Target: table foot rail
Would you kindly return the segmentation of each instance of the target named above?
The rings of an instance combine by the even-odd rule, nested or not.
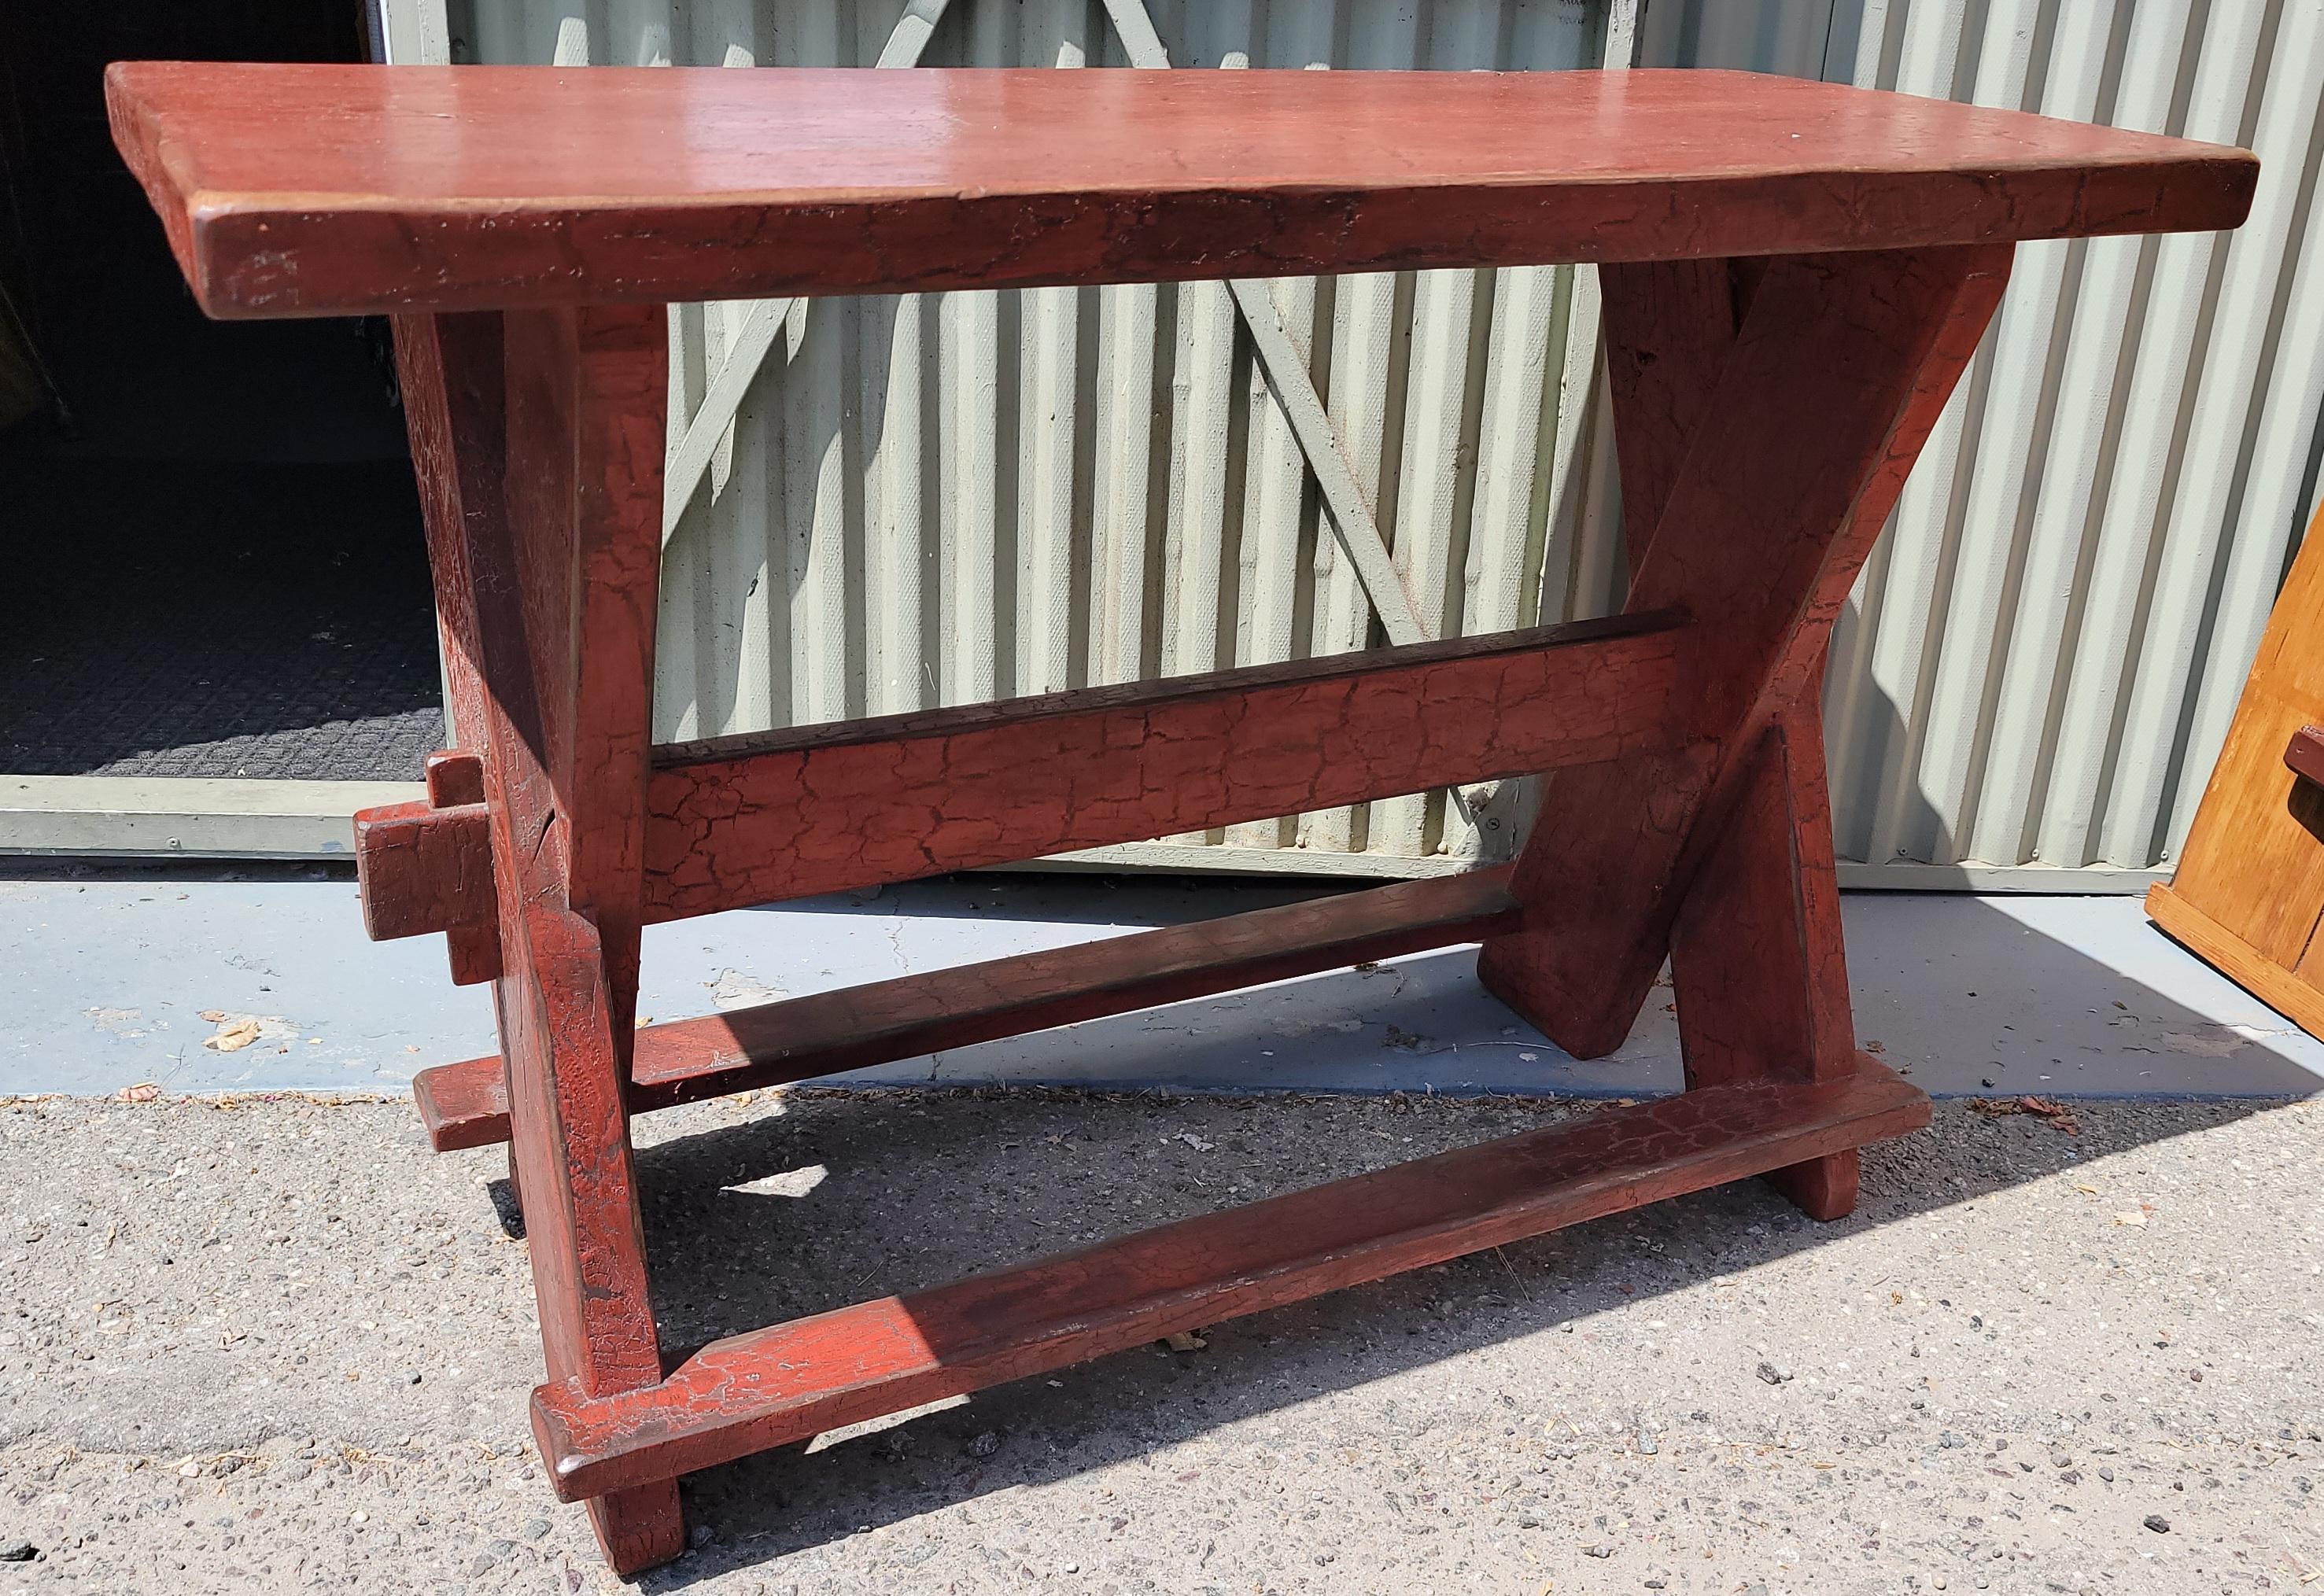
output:
[[[715,1342],[687,1358],[657,1384],[591,1400],[568,1380],[539,1387],[531,1404],[534,1430],[559,1496],[576,1500],[706,1468],[847,1425],[1038,1373],[1182,1332],[1509,1242],[1666,1197],[1800,1164],[1926,1125],[1926,1094],[1861,1054],[1852,1075],[1821,1084],[1767,1077],[1666,1096],[1173,1224],[901,1297],[881,1298]]]

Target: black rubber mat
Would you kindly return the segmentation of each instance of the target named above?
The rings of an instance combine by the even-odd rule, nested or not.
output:
[[[14,582],[0,641],[0,773],[417,780],[425,755],[445,741],[430,591],[415,492],[405,462],[288,465],[80,458],[14,451],[0,471],[0,548]]]

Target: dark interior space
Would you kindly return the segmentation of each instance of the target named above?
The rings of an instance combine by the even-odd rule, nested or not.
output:
[[[14,567],[15,614],[0,636],[0,772],[408,780],[443,735],[428,571],[383,323],[339,319],[219,325],[202,317],[184,288],[155,217],[110,143],[102,96],[104,64],[123,58],[359,60],[367,34],[361,6],[281,0],[204,8],[152,1],[59,9],[0,5],[0,524]]]

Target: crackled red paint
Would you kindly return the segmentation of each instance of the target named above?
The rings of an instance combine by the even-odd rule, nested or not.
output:
[[[911,1406],[1001,1383],[1184,1331],[1486,1249],[1927,1124],[1927,1097],[1868,1057],[1847,1076],[1823,1084],[1764,1079],[1688,1092],[1193,1219],[904,1297],[887,1297],[710,1343],[653,1389],[594,1401],[568,1383],[550,1382],[534,1393],[534,1430],[562,1495],[571,1499],[676,1471],[700,1469]]]
[[[107,74],[112,123],[203,306],[220,316],[413,309],[398,337],[461,747],[431,768],[429,805],[364,816],[360,857],[374,932],[450,931],[457,975],[494,982],[503,1054],[432,1073],[420,1093],[439,1138],[508,1133],[526,1210],[547,1367],[534,1420],[563,1494],[585,1497],[613,1566],[631,1573],[682,1549],[677,1474],[851,1422],[1744,1175],[1764,1173],[1820,1218],[1855,1202],[1858,1145],[1926,1122],[1926,1098],[1854,1050],[1814,703],[1831,621],[1999,296],[2013,239],[2236,226],[2256,178],[2246,152],[1829,85],[1724,74],[881,73],[267,68],[143,63]],[[668,301],[893,288],[991,287],[1565,260],[1600,260],[1633,569],[1628,620],[677,750],[649,749]],[[665,1376],[650,1305],[627,1130],[632,1109],[1158,1001],[1475,935],[1487,983],[1577,1054],[1618,1044],[1668,953],[1689,1075],[1684,1094],[965,1281],[718,1342]],[[1544,826],[1509,874],[1419,884],[635,1031],[639,931],[647,920],[1560,766]]]
[[[434,810],[475,806],[478,811],[477,832],[484,836],[483,868],[475,874],[484,884],[480,910],[445,928],[454,984],[475,984],[495,980],[501,974],[496,904],[492,898],[488,827],[481,812],[484,794],[481,757],[468,750],[444,750],[429,754],[425,765],[429,806]],[[363,816],[358,814],[358,867],[361,871]],[[464,865],[452,866],[456,891],[458,876]]]
[[[115,136],[162,216],[186,277],[214,316],[274,316],[1128,281],[1345,271],[1840,251],[2236,225],[2250,199],[2255,163],[2242,151],[1785,78],[1711,72],[1403,73],[779,69],[295,67],[124,62],[106,77]]]
[[[759,1086],[803,1080],[1272,981],[1476,939],[1515,924],[1517,906],[1500,868],[1391,885],[1210,920],[964,965],[644,1028],[638,1034],[628,1102],[633,1114]],[[508,1137],[508,1119],[502,1059],[492,1056],[425,1070],[414,1080],[414,1093],[434,1148],[439,1151],[493,1144]]]
[[[623,309],[408,319],[398,329],[418,448],[450,452],[457,470],[423,501],[458,706],[474,695],[461,733],[484,755],[479,764],[501,975],[494,991],[514,1131],[512,1174],[522,1194],[546,1361],[553,1375],[602,1394],[654,1383],[662,1367],[648,1290],[623,1102],[633,1035],[642,792],[648,773],[653,577],[659,551],[659,481],[634,441],[660,404],[666,357],[660,311]],[[601,1497],[590,1513],[610,1561],[630,1570],[676,1556],[685,1538],[673,1481]],[[455,764],[436,783],[442,798],[466,798],[471,776]],[[608,487],[582,461],[621,476]],[[473,814],[476,806],[456,805],[431,816]]]
[[[1820,692],[1806,691],[1783,710],[1773,730],[1751,753],[1739,802],[1716,831],[1719,842],[1672,926],[1670,954],[1686,1078],[1690,1088],[1777,1074],[1819,1078],[1852,1069],[1855,1044],[1830,835]],[[1692,442],[1711,414],[1720,373],[1769,262],[1759,259],[1637,264],[1606,268],[1609,360],[1625,507],[1646,531],[1627,548],[1632,574],[1641,567]],[[1814,1218],[1835,1219],[1855,1205],[1858,1158],[1852,1149],[1770,1173],[1769,1179]]]
[[[1649,614],[1104,687],[665,750],[647,796],[643,916],[649,923],[1286,814],[1667,748],[1690,734],[1683,706],[1674,701],[1686,638],[1677,616]],[[481,809],[401,806],[364,812],[356,838],[372,936],[386,939],[488,922],[488,905],[473,885],[489,864],[490,843]]]
[[[1672,696],[1682,653],[1674,621],[1647,615],[1638,623],[1599,623],[1234,671],[860,724],[841,730],[741,739],[732,757],[688,757],[655,772],[647,866],[650,915],[661,919],[913,878],[1584,762],[1666,746],[1684,729]]]
[[[464,321],[400,318],[395,340],[400,387],[423,508],[451,718],[470,746],[433,754],[426,767],[429,809],[483,803],[481,749],[487,715],[462,528],[469,505],[486,514],[499,492],[502,441],[496,408],[489,415],[474,404],[452,404],[444,368],[444,338],[460,341]],[[481,809],[474,813],[474,836],[460,829],[429,826],[427,812],[370,810],[355,816],[357,860],[369,932],[376,938],[414,934],[417,925],[392,931],[400,890],[442,897],[436,909],[455,917],[425,928],[444,930],[455,984],[489,982],[500,974],[500,942],[493,898],[489,840]],[[415,864],[424,855],[439,879],[429,886],[410,881],[366,857],[374,849],[410,851],[397,864]],[[498,341],[497,325],[481,336]]]
[[[1529,909],[1526,929],[1487,941],[1479,971],[1489,988],[1576,1056],[1603,1056],[1625,1039],[1668,952],[1673,920],[1720,832],[1702,816],[1724,817],[1757,745],[1819,672],[1832,623],[1925,438],[1974,351],[2007,278],[2010,248],[1998,247],[1779,258],[1763,266],[1727,357],[1683,355],[1719,371],[1637,565],[1628,603],[1637,608],[1683,607],[1704,619],[1702,648],[1690,651],[1686,697],[1713,740],[1668,754],[1562,774],[1551,790],[1562,824],[1536,832],[1519,858],[1515,890]],[[1653,291],[1655,273],[1609,273],[1609,298]],[[1669,425],[1658,410],[1633,426]],[[1622,309],[1614,326],[1641,320]]]
[[[482,802],[447,809],[425,800],[372,807],[355,816],[355,853],[367,936],[378,941],[493,925],[494,918],[488,816]]]

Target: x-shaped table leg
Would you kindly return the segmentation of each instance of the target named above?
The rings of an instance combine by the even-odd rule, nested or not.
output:
[[[1698,740],[1675,753],[1563,772],[1552,782],[1515,876],[1525,924],[1484,944],[1480,972],[1489,988],[1576,1056],[1600,1056],[1622,1044],[1667,954],[1671,960],[1690,1088],[1764,1075],[1826,1079],[1853,1069],[1855,1048],[1840,927],[1817,694],[1831,625],[1929,431],[1977,346],[2006,282],[2011,251],[2002,246],[1609,266],[1601,274],[1626,512],[1634,534],[1630,609],[1683,608],[1698,621],[1689,682]],[[1852,1151],[1781,1172],[1777,1184],[1817,1217],[1837,1217],[1855,1200]]]
[[[1628,1158],[1656,1179],[1713,1180],[1722,1159],[1748,1172],[1771,1136],[1801,1151],[1883,1130],[1907,1107],[1854,1056],[1812,692],[1832,616],[2001,289],[2006,249],[1774,260],[1763,271],[1717,264],[1618,268],[1608,274],[1626,481],[1638,524],[1657,523],[1633,579],[1634,608],[1690,611],[1686,739],[1672,752],[1570,772],[1516,876],[1523,918],[1485,945],[1488,980],[1577,1053],[1618,1044],[1668,949],[1674,960],[1692,1087],[1782,1075],[1834,1083],[1829,1102],[1745,1092],[1683,1099],[1605,1124],[1602,1139],[1473,1150],[1456,1175],[1412,1174],[1390,1205],[1468,1204],[1454,1217],[1409,1216],[1387,1234],[1316,1244],[1257,1271],[1295,1296],[1406,1266],[1442,1235],[1527,1234],[1587,1213],[1605,1194],[1600,1168]],[[842,1384],[878,1336],[847,1319],[844,1359],[801,1363],[779,1326],[722,1344],[756,1373],[666,1370],[650,1303],[626,1115],[643,893],[664,357],[660,311],[624,309],[445,317],[406,323],[403,353],[454,685],[488,813],[498,946],[474,938],[473,968],[495,967],[512,1145],[521,1184],[549,1379],[540,1398],[564,1468],[593,1470],[584,1494],[614,1566],[632,1570],[673,1556],[683,1544],[674,1474],[766,1444],[752,1401],[809,1364]],[[870,1379],[861,1401],[903,1400],[913,1380],[987,1381],[1030,1359],[1088,1355],[1076,1330],[1007,1323],[980,1296],[958,1315],[986,1340]],[[1853,1155],[1830,1150],[1776,1176],[1811,1213],[1836,1216],[1853,1201]],[[1209,1259],[1223,1240],[1126,1239],[1109,1258]],[[1095,1287],[1070,1259],[1047,1287],[965,1285],[1037,1304]],[[1166,1307],[1139,1297],[1107,1324],[1130,1334]],[[1274,1246],[1274,1218],[1230,1215],[1220,1223]],[[1317,1220],[1343,1213],[1346,1197],[1308,1195]],[[705,1379],[717,1398],[697,1411],[688,1381]],[[913,1311],[949,1324],[942,1301]]]

